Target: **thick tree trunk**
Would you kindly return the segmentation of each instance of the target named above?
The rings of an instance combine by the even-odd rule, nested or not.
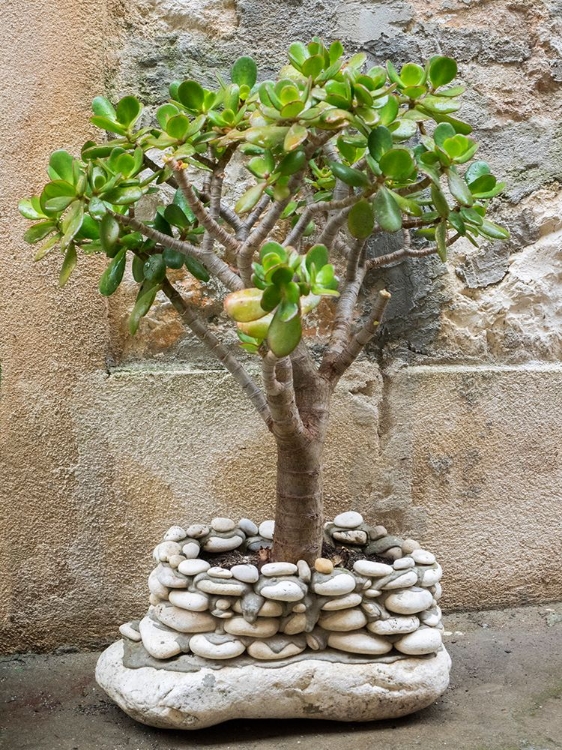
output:
[[[272,557],[273,561],[285,561],[295,563],[301,558],[312,564],[321,554],[323,526],[322,462],[323,442],[324,437],[291,446],[277,444],[277,496],[275,526],[275,536]]]

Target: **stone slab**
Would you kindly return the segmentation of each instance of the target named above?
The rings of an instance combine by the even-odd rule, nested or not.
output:
[[[123,641],[117,641],[101,655],[96,668],[96,681],[122,709],[135,720],[155,727],[194,730],[208,727],[231,719],[286,718],[307,718],[343,721],[368,721],[399,717],[427,707],[443,694],[449,684],[450,657],[444,648],[432,659],[404,659],[391,664],[333,664],[320,661],[306,660],[275,669],[264,669],[254,665],[240,668],[225,667],[219,670],[203,669],[195,673],[181,673],[151,668],[129,669],[123,666]]]

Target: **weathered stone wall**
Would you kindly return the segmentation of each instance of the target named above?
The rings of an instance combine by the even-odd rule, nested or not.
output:
[[[7,41],[0,54],[6,104],[1,112],[2,272],[0,303],[0,489],[4,538],[0,550],[0,651],[50,649],[63,644],[89,645],[114,633],[119,623],[143,614],[151,548],[168,526],[206,520],[218,515],[271,517],[272,447],[250,407],[240,402],[227,374],[217,371],[162,304],[153,311],[133,342],[125,333],[124,318],[130,299],[125,288],[107,309],[95,290],[101,263],[85,258],[63,294],[57,288],[59,256],[31,267],[29,249],[20,239],[26,225],[15,209],[18,199],[40,187],[49,152],[60,145],[75,149],[88,137],[88,100],[105,88],[114,94],[136,91],[153,103],[163,97],[169,80],[201,74],[210,82],[242,53],[254,54],[265,77],[280,64],[288,42],[316,34],[341,38],[349,49],[365,49],[375,61],[423,58],[438,52],[455,56],[470,90],[464,112],[482,143],[481,154],[508,183],[506,195],[495,204],[496,216],[513,230],[509,243],[484,243],[480,250],[457,243],[447,269],[435,259],[412,261],[385,274],[393,299],[380,366],[361,362],[339,390],[326,460],[328,516],[353,506],[371,521],[420,539],[444,564],[443,607],[477,607],[551,600],[562,596],[560,516],[562,393],[560,302],[562,47],[562,6],[559,2],[456,0],[369,1],[349,0],[132,0],[118,5],[99,0],[56,0],[25,7],[9,1],[3,11]],[[209,319],[218,311],[208,303]]]

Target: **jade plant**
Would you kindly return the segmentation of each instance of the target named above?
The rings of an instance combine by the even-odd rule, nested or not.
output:
[[[33,222],[24,239],[39,246],[36,261],[57,250],[63,254],[60,285],[67,283],[80,255],[105,254],[109,260],[98,287],[106,297],[117,292],[129,261],[138,293],[129,321],[132,335],[159,295],[167,297],[185,325],[227,369],[267,425],[277,449],[275,536],[270,559],[294,562],[322,556],[322,454],[333,391],[342,375],[377,334],[390,294],[382,288],[377,269],[434,254],[445,264],[449,247],[459,239],[506,239],[509,232],[486,217],[489,201],[503,189],[485,161],[474,160],[478,147],[468,124],[455,116],[464,87],[453,83],[458,71],[453,58],[435,56],[425,63],[368,67],[364,53],[346,57],[340,41],[327,46],[317,37],[308,44],[293,43],[288,50],[289,64],[282,68],[277,79],[259,82],[255,61],[242,56],[212,91],[195,80],[174,81],[169,88],[170,98],[153,112],[146,110],[136,96],[124,96],[114,105],[105,97],[94,98],[92,123],[103,131],[98,142],[87,141],[78,157],[59,149],[49,158],[48,181],[40,195],[21,202],[19,211]],[[199,310],[173,283],[182,268],[213,294],[221,296],[244,353],[209,329]],[[323,319],[330,329],[322,339],[303,336],[303,321],[323,301]],[[399,250],[377,255],[369,240],[384,233],[401,238]],[[258,383],[247,370],[248,353],[261,360],[262,378]],[[230,167],[245,177],[242,192],[225,179]],[[151,193],[152,219],[140,220]]]

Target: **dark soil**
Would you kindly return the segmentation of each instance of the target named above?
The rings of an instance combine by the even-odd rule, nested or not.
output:
[[[202,552],[201,557],[213,565],[228,569],[236,565],[247,564],[255,565],[259,570],[265,564],[271,561],[271,549],[265,547],[256,552],[242,552],[238,550],[215,554]],[[344,546],[336,546],[323,542],[322,557],[331,560],[335,566],[347,569],[351,571],[355,562],[359,560],[366,560],[393,564],[388,559],[376,554],[366,555],[358,548],[356,549]]]

